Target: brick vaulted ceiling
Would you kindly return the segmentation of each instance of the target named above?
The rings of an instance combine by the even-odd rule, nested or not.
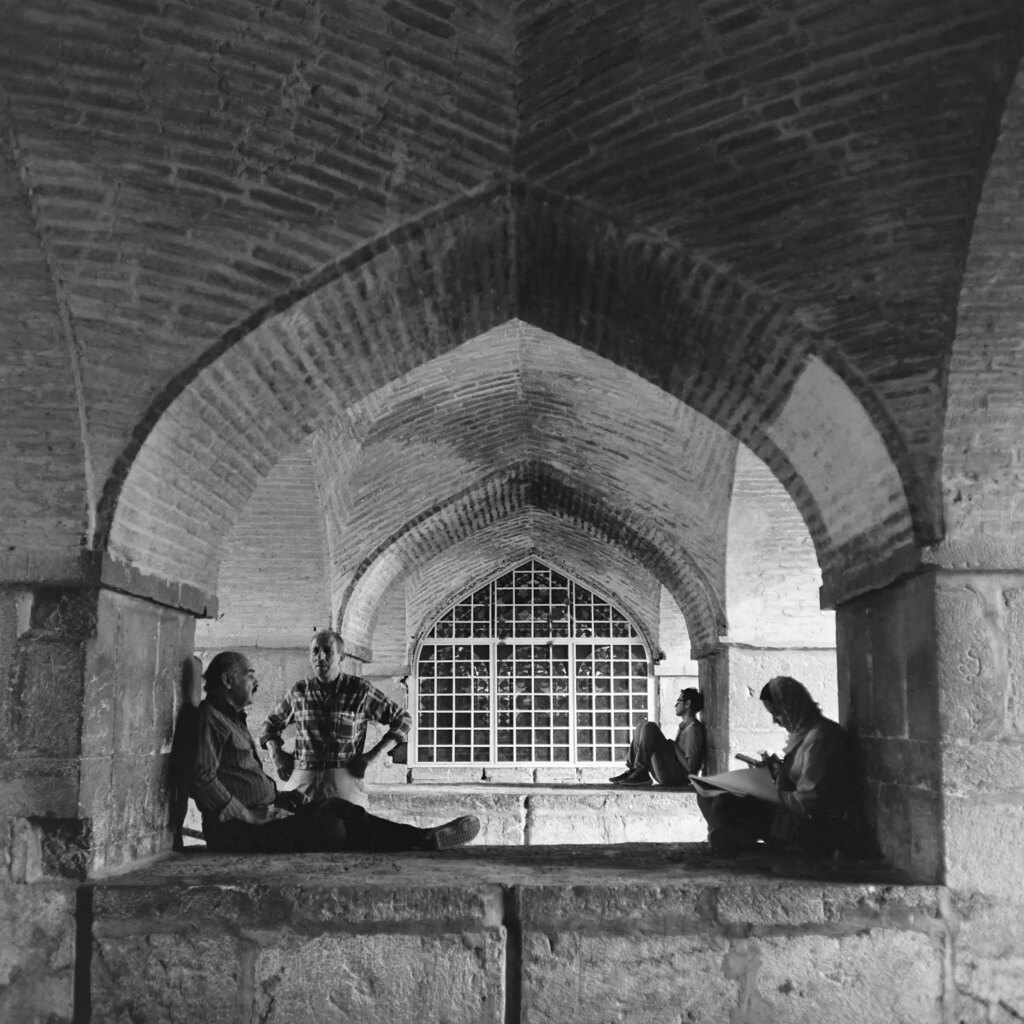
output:
[[[7,235],[0,302],[11,423],[25,440],[8,459],[14,490],[31,506],[41,449],[66,461],[44,515],[21,527],[13,548],[42,549],[41,538],[109,551],[144,573],[209,591],[209,557],[261,476],[302,438],[434,360],[450,360],[451,374],[435,385],[442,406],[501,378],[494,366],[475,376],[471,340],[513,320],[533,325],[664,390],[751,446],[784,481],[808,524],[827,578],[942,538],[940,471],[946,376],[973,219],[1021,47],[1019,0],[763,0],[695,2],[342,2],[177,3],[0,1],[4,145],[0,199]],[[700,518],[695,490],[674,505],[629,501],[626,494],[658,494],[665,455],[634,445],[619,461],[574,459],[588,427],[573,406],[573,382],[538,382],[522,400],[492,405],[493,418],[447,414],[472,474],[435,495],[437,506],[486,489],[501,468],[506,492],[526,471],[532,491],[555,479],[577,502],[632,524],[662,554],[674,545],[673,572],[717,576],[723,530]],[[577,417],[556,445],[488,460],[497,433],[537,417],[549,401]],[[407,537],[412,522],[390,524],[344,564],[363,566],[387,537]],[[42,393],[50,413],[45,439],[32,432]]]

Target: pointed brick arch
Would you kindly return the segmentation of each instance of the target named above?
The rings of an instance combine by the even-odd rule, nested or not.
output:
[[[808,525],[826,578],[866,564],[879,576],[895,554],[913,550],[915,509],[919,534],[929,535],[928,509],[892,423],[857,378],[786,310],[726,272],[652,236],[638,236],[563,199],[516,186],[496,188],[410,224],[323,271],[298,294],[286,295],[228,335],[155,403],[106,489],[100,525],[110,556],[145,573],[208,590],[218,545],[258,480],[288,448],[337,408],[358,400],[407,371],[516,315],[636,372],[691,405],[751,446],[787,486]]]
[[[580,543],[580,533],[573,522],[535,509],[524,509],[460,541],[416,570],[411,579],[407,603],[409,630],[408,659],[412,659],[417,641],[443,611],[495,576],[534,556],[565,575],[574,577],[624,611],[643,635],[648,647],[654,651],[659,634],[661,585],[649,570],[638,563],[627,549],[607,545],[592,536],[586,546]]]
[[[342,601],[339,617],[342,632],[349,641],[369,648],[379,599],[397,579],[421,567],[458,542],[504,522],[511,522],[521,511],[538,510],[572,524],[585,543],[599,542],[623,549],[666,587],[682,609],[694,649],[704,652],[713,648],[724,629],[724,612],[713,587],[687,552],[673,551],[648,529],[641,511],[609,509],[599,495],[582,490],[574,480],[544,464],[526,462],[481,483],[456,496],[442,506],[408,524],[400,535],[390,539],[362,563]]]

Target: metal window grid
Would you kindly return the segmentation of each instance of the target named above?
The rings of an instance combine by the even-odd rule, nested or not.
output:
[[[624,761],[634,727],[649,717],[651,683],[648,650],[634,627],[618,609],[574,580],[533,559],[493,579],[441,615],[420,645],[414,684],[416,714],[411,747],[414,764],[497,766],[601,765]]]

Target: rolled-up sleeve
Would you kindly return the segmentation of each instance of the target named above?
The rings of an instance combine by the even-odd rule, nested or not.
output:
[[[273,709],[264,722],[258,738],[259,745],[265,749],[271,739],[281,742],[283,730],[294,720],[294,709],[291,690],[289,690]]]

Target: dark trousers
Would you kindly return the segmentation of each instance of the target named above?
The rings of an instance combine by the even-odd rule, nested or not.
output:
[[[753,848],[759,839],[771,839],[777,811],[775,804],[752,797],[742,797],[729,793],[723,793],[712,797],[698,796],[697,803],[708,824],[709,840],[713,850],[724,852],[736,852]]]
[[[203,825],[204,837],[210,850],[219,852],[256,853],[326,852],[342,850],[389,852],[416,849],[423,839],[426,830],[371,815],[362,807],[339,798],[330,798],[301,805],[294,814],[255,825],[235,820],[221,824],[205,819]]]
[[[676,756],[676,745],[674,741],[667,738],[657,724],[649,721],[638,726],[634,732],[627,761],[627,767],[647,770],[661,785],[686,785],[689,781],[689,776]]]

